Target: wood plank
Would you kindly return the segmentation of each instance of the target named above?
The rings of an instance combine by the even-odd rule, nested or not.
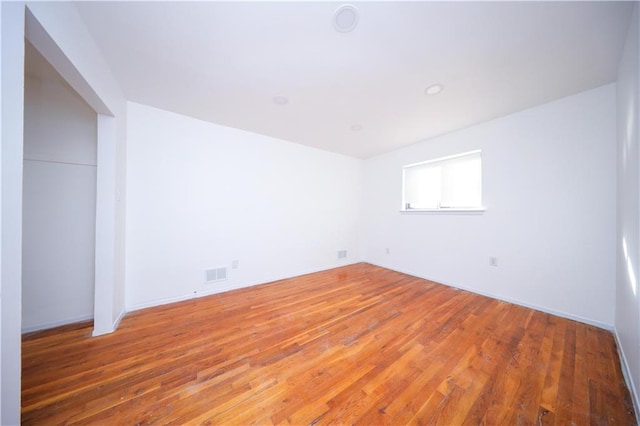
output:
[[[107,336],[91,337],[91,322],[23,335],[22,420],[24,425],[59,424],[347,424],[636,424],[630,397],[622,376],[615,341],[610,332],[367,264],[359,264],[130,313],[122,321],[119,330]]]

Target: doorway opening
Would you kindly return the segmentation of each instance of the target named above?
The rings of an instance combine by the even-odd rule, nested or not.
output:
[[[97,147],[97,114],[83,99],[57,72],[29,41],[25,41],[24,146],[23,175],[22,333],[81,321],[92,320],[94,316]]]

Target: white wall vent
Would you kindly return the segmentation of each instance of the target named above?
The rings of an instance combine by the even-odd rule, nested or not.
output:
[[[205,279],[207,283],[225,280],[227,279],[227,267],[219,267],[217,268],[213,268],[205,270]]]
[[[347,257],[347,250],[338,250],[337,253],[337,259],[346,259]]]

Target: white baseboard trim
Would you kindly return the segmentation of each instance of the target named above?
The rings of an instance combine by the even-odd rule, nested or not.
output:
[[[194,293],[185,294],[177,296],[153,300],[141,303],[126,305],[126,312],[130,312],[148,308],[192,299],[226,292],[248,287],[265,284],[277,281],[333,269],[355,264],[363,262],[360,260],[348,261],[342,262],[338,265],[334,264],[323,267],[297,271],[280,276],[267,277],[258,281],[238,284],[228,288],[220,288]]]
[[[609,331],[613,332],[614,328],[612,324],[603,323],[595,320],[564,312],[555,310],[550,308],[533,304],[519,300],[481,291],[463,286],[446,282],[411,271],[382,264],[364,261],[373,265],[392,270],[409,275],[431,281],[451,287],[499,300],[525,307],[568,319],[591,325]]]
[[[92,337],[96,337],[112,333],[116,330],[115,329],[111,327],[112,328],[100,329],[96,329],[95,326],[92,332]]]
[[[206,296],[210,294],[215,294],[215,291],[210,293],[208,292],[203,292],[195,294],[188,294],[172,297],[157,299],[141,303],[129,305],[128,304],[126,308],[127,312],[131,312],[135,311],[163,305],[168,304],[180,302],[198,297],[202,297]]]
[[[122,319],[123,319],[127,312],[125,309],[123,309],[118,316],[114,322],[112,327],[113,327],[114,332],[118,327]]]
[[[95,327],[92,333],[92,337],[96,337],[112,333],[117,330],[118,327],[120,322],[127,312],[126,310],[122,310],[109,329],[97,330]]]
[[[630,391],[635,411],[637,421],[640,420],[640,396],[632,378],[630,372],[629,364],[619,337],[618,333],[615,328],[613,332],[618,351],[621,365],[622,372],[627,385]]]
[[[44,330],[61,326],[75,323],[82,322],[95,319],[93,315],[86,315],[84,316],[76,317],[74,318],[57,321],[50,322],[36,325],[23,327],[21,331],[22,334],[30,333],[31,332]]]

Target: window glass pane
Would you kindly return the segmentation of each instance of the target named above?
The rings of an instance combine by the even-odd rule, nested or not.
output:
[[[475,156],[470,158],[464,157],[458,161],[450,161],[443,169],[443,183],[441,205],[444,207],[470,207],[480,205],[480,158]]]
[[[481,207],[481,160],[480,151],[449,158],[445,158],[441,160],[435,160],[403,168],[404,178],[404,208],[415,209],[440,208],[471,207]]]
[[[429,166],[423,166],[413,167],[405,169],[405,208],[407,203],[412,208],[436,208],[441,199],[442,185],[442,167],[427,165]]]

